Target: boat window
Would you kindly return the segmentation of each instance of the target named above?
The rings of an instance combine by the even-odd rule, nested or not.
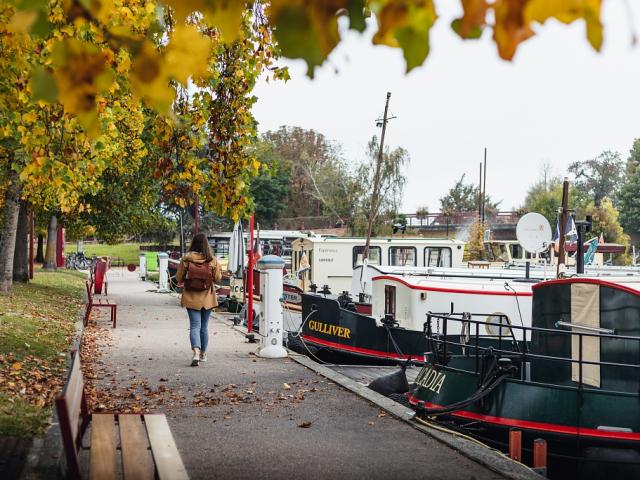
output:
[[[512,261],[513,260],[518,260],[522,258],[523,256],[523,250],[520,244],[510,244],[509,247],[511,254]],[[529,257],[526,258],[530,258],[530,255]]]
[[[385,315],[392,315],[395,319],[396,303],[396,287],[391,285],[385,285]]]
[[[216,257],[221,259],[223,258],[227,258],[229,253],[229,240],[213,239],[215,240],[210,240],[210,245],[212,252]]]
[[[452,255],[450,247],[425,247],[424,252],[424,266],[429,267],[452,267]]]
[[[371,265],[381,265],[381,248],[376,246],[370,246],[369,250],[369,254],[368,263]],[[363,260],[364,246],[359,245],[353,247],[353,268],[363,264]]]
[[[389,266],[417,266],[417,251],[415,247],[389,247]]]

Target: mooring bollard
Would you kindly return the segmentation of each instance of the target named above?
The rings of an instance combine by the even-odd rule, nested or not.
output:
[[[140,253],[139,258],[139,276],[143,282],[144,280],[145,282],[147,273],[146,270],[146,256],[144,253]]]
[[[261,343],[257,353],[259,357],[270,358],[282,358],[287,357],[287,352],[283,345],[283,310],[281,302],[283,294],[283,268],[285,264],[281,257],[273,255],[266,255],[257,262],[257,268],[261,271],[260,280],[260,289],[262,300],[262,317],[260,324]]]
[[[168,285],[168,254],[162,252],[158,254],[159,281],[159,285],[158,290],[159,293],[165,293],[170,292]]]
[[[521,462],[522,457],[521,456],[521,446],[522,432],[519,430],[509,430],[509,456],[514,460]]]
[[[533,449],[533,470],[538,473],[544,476],[547,476],[547,442],[543,439],[539,438],[534,440]]]

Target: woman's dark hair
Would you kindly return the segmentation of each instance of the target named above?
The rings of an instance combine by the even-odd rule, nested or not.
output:
[[[197,252],[203,254],[206,262],[210,262],[213,258],[213,255],[210,248],[206,235],[203,233],[197,233],[193,238],[190,246],[189,251],[193,252]]]

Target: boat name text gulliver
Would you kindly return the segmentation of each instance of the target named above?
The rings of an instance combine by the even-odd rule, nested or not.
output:
[[[351,338],[350,336],[351,330],[347,328],[323,323],[317,321],[311,320],[308,325],[309,329],[314,331],[328,335],[335,336],[347,339]]]

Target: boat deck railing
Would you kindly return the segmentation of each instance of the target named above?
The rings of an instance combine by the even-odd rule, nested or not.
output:
[[[573,365],[578,363],[578,387],[582,389],[584,383],[583,370],[584,365],[596,365],[602,367],[614,367],[628,369],[629,373],[635,373],[637,379],[640,372],[640,354],[636,363],[626,363],[588,360],[584,359],[584,338],[597,338],[602,341],[629,341],[636,342],[640,353],[640,336],[617,335],[612,329],[599,328],[559,321],[555,323],[556,329],[510,325],[506,315],[473,313],[468,312],[443,314],[429,312],[424,326],[424,332],[431,345],[432,354],[446,360],[452,354],[451,347],[459,347],[465,357],[475,357],[475,373],[479,373],[481,356],[490,350],[494,353],[521,360],[522,364],[532,360],[541,360]],[[578,358],[563,357],[531,352],[530,342],[534,334],[541,335],[564,335],[578,339]],[[459,342],[452,339],[453,335],[447,335],[450,330],[450,321],[460,326]],[[497,335],[480,335],[480,326],[498,327]],[[474,317],[499,318],[499,324],[474,319]],[[433,330],[434,319],[442,326],[441,335]],[[481,339],[493,339],[492,345],[480,344]],[[516,340],[516,332],[522,332],[521,340]]]

